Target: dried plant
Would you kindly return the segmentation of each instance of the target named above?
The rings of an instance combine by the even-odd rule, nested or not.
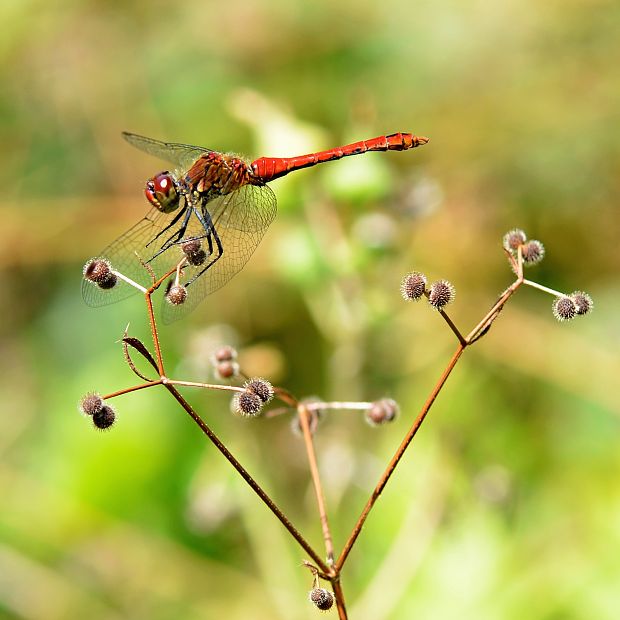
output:
[[[126,362],[142,382],[101,396],[95,393],[85,394],[80,403],[80,410],[91,418],[97,429],[108,429],[115,423],[116,414],[109,401],[130,392],[161,386],[166,389],[294,538],[308,556],[303,563],[311,572],[312,580],[309,600],[320,610],[329,610],[335,601],[340,620],[347,618],[344,594],[339,580],[365,522],[464,351],[487,334],[508,301],[523,286],[530,286],[553,296],[552,313],[560,321],[567,321],[589,313],[593,306],[592,298],[580,291],[567,294],[546,287],[524,277],[524,268],[538,263],[544,256],[544,246],[538,241],[528,239],[523,231],[514,229],[503,237],[503,250],[516,277],[474,327],[467,334],[459,329],[446,312],[447,306],[454,301],[455,288],[449,281],[441,279],[429,284],[426,275],[414,270],[403,277],[400,289],[405,301],[418,301],[425,297],[429,304],[442,318],[457,340],[456,349],[380,477],[342,547],[336,550],[332,537],[314,443],[319,421],[328,411],[347,409],[360,411],[371,425],[378,426],[392,422],[398,413],[398,403],[385,397],[372,402],[326,402],[316,399],[302,399],[260,377],[247,377],[238,363],[236,351],[228,345],[213,352],[212,361],[216,376],[224,380],[234,380],[238,385],[205,383],[171,378],[166,372],[152,301],[153,295],[172,275],[172,280],[165,288],[165,298],[168,304],[179,305],[185,302],[184,288],[178,281],[190,259],[185,257],[162,277],[157,279],[147,263],[142,268],[150,274],[151,284],[148,289],[133,281],[106,260],[94,259],[88,262],[83,272],[86,283],[103,291],[112,290],[120,280],[143,293],[153,341],[153,353],[138,339],[124,333],[121,341]],[[268,418],[290,414],[293,426],[303,437],[325,548],[321,553],[308,542],[283,511],[215,434],[206,422],[185,399],[179,390],[185,387],[227,391],[232,393],[232,409],[243,416]],[[153,368],[152,376],[142,373],[132,359],[136,352]],[[330,583],[331,591],[320,586],[321,581]],[[279,402],[279,406],[269,408],[273,402]]]

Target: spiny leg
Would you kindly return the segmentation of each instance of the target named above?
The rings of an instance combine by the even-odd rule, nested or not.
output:
[[[187,211],[187,207],[183,208],[175,216],[170,223],[161,230],[146,246],[147,247],[157,239],[165,232],[175,225],[178,221]]]
[[[190,217],[193,210],[193,208],[186,208],[184,213],[185,217],[179,229],[168,238],[162,245],[159,251],[154,254],[147,262],[150,262],[156,258],[161,254],[172,246],[179,242],[182,238],[188,226]],[[177,216],[177,220],[180,218]],[[166,229],[170,227],[169,225]]]
[[[209,248],[212,256],[212,245],[211,234],[216,243],[218,252],[216,256],[198,273],[189,281],[185,284],[188,286],[207,271],[211,267],[223,256],[224,249],[208,212],[205,208],[204,215],[199,213],[194,209],[196,216],[207,231],[207,237],[209,244]]]

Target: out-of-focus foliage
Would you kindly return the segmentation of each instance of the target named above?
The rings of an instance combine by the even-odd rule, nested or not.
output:
[[[177,3],[11,0],[0,3],[1,310],[0,345],[0,616],[28,619],[311,618],[315,612],[303,598],[310,584],[301,551],[165,393],[144,390],[118,400],[119,424],[109,433],[95,433],[74,405],[87,390],[111,391],[133,383],[116,342],[129,321],[133,335],[149,338],[139,298],[96,311],[83,306],[79,293],[80,265],[144,214],[143,181],[162,165],[121,142],[121,129],[251,155],[293,155],[402,129],[432,137],[425,148],[400,154],[371,154],[297,173],[273,184],[280,213],[248,267],[185,321],[162,330],[170,374],[187,379],[207,379],[209,352],[222,339],[241,347],[248,372],[265,376],[299,394],[346,400],[394,397],[403,411],[394,425],[373,430],[352,413],[324,420],[317,440],[336,543],[341,545],[371,489],[450,355],[454,339],[436,314],[422,305],[404,305],[397,292],[402,274],[415,268],[455,283],[458,294],[450,315],[464,328],[475,323],[512,278],[499,246],[502,234],[517,225],[546,244],[547,259],[530,273],[533,279],[568,292],[583,288],[596,299],[594,315],[565,325],[552,320],[549,297],[528,289],[517,296],[485,339],[466,354],[371,517],[350,560],[345,582],[352,618],[613,619],[620,617],[620,512],[618,268],[620,156],[619,3],[610,1],[418,2],[181,0]],[[193,392],[187,396],[318,548],[322,544],[302,451],[285,418],[245,421],[230,416],[225,397]]]

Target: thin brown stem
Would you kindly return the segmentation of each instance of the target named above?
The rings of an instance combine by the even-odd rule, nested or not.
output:
[[[158,385],[162,384],[162,380],[160,379],[158,380],[148,381],[145,383],[134,386],[127,388],[122,389],[106,395],[102,397],[104,401],[112,398],[126,394],[131,392],[148,388]]]
[[[331,573],[330,569],[276,504],[232,454],[210,428],[194,410],[173,385],[164,384],[166,388],[189,415],[214,445],[237,471],[245,481],[286,528],[291,535],[313,560],[323,573]]]
[[[154,346],[158,370],[161,377],[165,376],[165,372],[156,323],[154,315],[153,306],[151,296],[152,292],[150,289],[145,295],[145,299],[147,307],[147,311],[149,318],[150,325]]]
[[[275,397],[291,407],[297,408],[299,402],[297,398],[287,390],[283,388],[279,387],[274,387],[274,393]]]
[[[304,440],[312,479],[319,513],[326,552],[327,561],[327,565],[331,567],[334,561],[334,547],[327,514],[324,495],[320,478],[314,447],[313,436],[310,427],[310,413],[304,404],[300,403],[298,407],[298,413]]]
[[[343,590],[340,581],[340,577],[338,576],[331,580],[332,587],[335,595],[337,609],[339,616],[339,620],[347,620],[348,616],[347,615],[345,603]]]
[[[465,339],[460,332],[456,326],[447,314],[442,308],[437,308],[437,310],[446,322],[461,344],[465,345]],[[428,300],[430,297],[430,292],[425,289],[424,294]]]
[[[467,345],[460,342],[450,361],[437,382],[415,421],[387,466],[360,515],[335,565],[335,571],[339,573],[361,531],[367,517],[377,500],[413,438],[416,434],[439,393]]]
[[[496,302],[483,318],[471,331],[465,338],[467,344],[472,344],[477,338],[481,334],[490,327],[491,323],[496,319],[506,302],[516,291],[523,283],[523,279],[519,278],[513,282],[513,283],[498,299]]]

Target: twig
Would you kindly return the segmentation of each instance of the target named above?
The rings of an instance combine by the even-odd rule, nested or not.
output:
[[[162,384],[162,380],[160,378],[159,380],[147,381],[146,383],[131,387],[122,389],[106,395],[102,396],[102,400],[106,400],[129,393],[135,391],[152,387],[156,385]]]
[[[178,386],[193,387],[226,391],[243,392],[246,390],[240,387],[221,384],[212,384],[197,382],[186,381],[169,379],[170,378],[164,378],[162,382],[165,384],[178,385]]]
[[[214,445],[237,471],[246,482],[278,519],[323,572],[330,573],[330,569],[275,503],[232,454],[210,428],[187,402],[174,386],[170,384],[164,384],[166,388],[189,415]]]
[[[347,620],[348,616],[347,615],[344,597],[344,595],[340,581],[340,576],[333,578],[331,582],[335,597],[336,601],[337,610],[339,615],[339,620]]]
[[[446,367],[416,419],[391,460],[372,493],[354,527],[335,565],[335,571],[339,573],[361,531],[367,517],[377,500],[413,438],[415,436],[436,398],[467,345],[460,343],[450,361]]]
[[[327,565],[331,567],[334,561],[334,550],[333,541],[329,525],[323,490],[318,469],[312,433],[310,429],[310,413],[304,404],[300,403],[297,409],[299,417],[308,459],[313,484],[318,508],[326,551]]]
[[[524,279],[523,284],[540,290],[544,292],[548,293],[557,297],[561,297],[565,295],[564,293],[560,292],[537,283],[526,279]]]

